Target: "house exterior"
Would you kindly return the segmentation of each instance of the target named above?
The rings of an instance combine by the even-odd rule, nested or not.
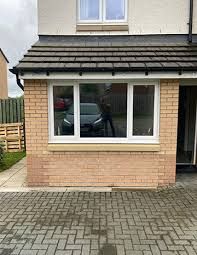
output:
[[[3,52],[1,48],[0,49],[0,99],[4,99],[8,98],[8,82],[7,67],[8,62],[9,64],[8,60]]]
[[[24,80],[28,181],[29,186],[99,186],[153,188],[174,184],[176,176],[176,164],[196,165],[196,147],[197,133],[196,129],[197,73],[197,5],[193,1],[177,0],[167,0],[163,1],[151,0],[60,0],[56,2],[52,0],[38,0],[38,21],[39,41],[34,44],[17,66],[11,70],[16,74],[20,84],[20,79]]]

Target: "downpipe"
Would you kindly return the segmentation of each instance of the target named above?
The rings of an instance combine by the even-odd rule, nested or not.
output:
[[[190,0],[190,4],[189,17],[189,24],[188,22],[189,26],[188,41],[190,43],[194,42],[193,41],[193,6],[194,8],[193,4],[194,6],[193,1],[194,0]]]

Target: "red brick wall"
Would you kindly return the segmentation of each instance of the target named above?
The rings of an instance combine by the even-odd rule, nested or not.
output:
[[[178,100],[179,82],[175,80],[161,80],[161,101],[160,124],[160,142],[161,148],[160,152],[50,152],[47,150],[48,142],[48,98],[47,85],[46,81],[31,80],[25,82],[25,105],[26,127],[27,151],[28,173],[28,182],[29,186],[111,186],[156,187],[159,185],[167,185],[175,182],[176,154],[177,129],[178,107]]]

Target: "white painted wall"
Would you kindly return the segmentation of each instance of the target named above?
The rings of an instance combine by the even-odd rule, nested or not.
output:
[[[196,33],[197,33],[197,0],[194,0],[194,9],[193,24],[193,32]]]
[[[130,4],[129,5],[129,22],[130,30],[132,34],[183,34],[188,32],[188,25],[187,25],[189,17],[189,0],[129,0]]]
[[[77,8],[75,0],[38,0],[38,31],[39,35],[45,34],[46,35],[61,35],[74,34],[76,30],[76,8]]]
[[[129,0],[128,15],[129,34],[133,35],[146,34],[184,34],[188,33],[189,9],[189,0]],[[39,28],[38,30],[40,35],[67,35],[76,34],[77,14],[77,0],[38,0],[38,6]],[[194,33],[197,33],[197,5],[196,0],[194,0]]]

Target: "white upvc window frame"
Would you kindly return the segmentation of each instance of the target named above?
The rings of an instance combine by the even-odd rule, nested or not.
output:
[[[103,7],[102,2],[104,0],[99,0],[99,19],[89,20],[81,20],[80,18],[81,14],[80,16],[81,8],[81,1],[79,0],[77,0],[77,6],[78,6],[77,8],[78,12],[77,10],[78,14],[77,16],[78,18],[78,23],[89,23],[87,24],[92,23],[90,24],[95,23],[102,23],[103,18],[102,15],[103,11]]]
[[[106,17],[106,0],[99,0],[99,19],[97,20],[81,20],[80,17],[81,4],[80,0],[77,0],[77,16],[78,24],[108,24],[127,23],[128,17],[128,0],[124,0],[125,2],[125,15],[124,19],[120,20],[107,20]]]
[[[89,81],[81,81],[77,82],[71,81],[50,81],[48,85],[48,111],[49,139],[49,143],[69,144],[73,143],[90,144],[143,144],[159,144],[159,133],[160,111],[160,86],[159,81],[149,81],[145,80],[139,81],[127,81],[121,82],[127,85],[127,138],[93,138],[84,138],[80,137],[80,84],[85,84],[89,83],[93,84],[102,83],[121,83],[114,81],[113,82],[106,80],[105,82],[92,80],[94,81],[87,80]],[[154,121],[153,136],[134,136],[133,133],[133,86],[139,86],[150,86],[155,86],[154,104]],[[74,136],[64,136],[66,135],[58,136],[54,136],[54,108],[53,87],[56,86],[73,86],[74,100]]]
[[[160,87],[159,82],[153,84],[153,82],[146,82],[144,83],[140,81],[135,81],[137,82],[132,82],[132,85],[129,93],[131,93],[129,97],[130,97],[130,104],[127,106],[131,108],[129,109],[128,107],[128,112],[131,112],[132,118],[131,116],[132,121],[129,121],[130,127],[129,125],[129,130],[132,130],[128,135],[129,139],[130,140],[131,140],[135,143],[140,143],[140,142],[144,143],[146,141],[147,143],[152,141],[154,143],[159,140],[159,136],[160,116]],[[154,109],[153,128],[153,136],[137,136],[133,135],[133,102],[134,95],[133,90],[134,92],[134,86],[152,86],[150,85],[154,86]]]
[[[102,9],[103,17],[103,22],[106,23],[125,23],[127,22],[128,10],[128,0],[123,0],[125,1],[124,6],[125,4],[124,17],[125,15],[124,19],[118,20],[107,20],[106,17],[106,0],[103,0],[103,11]]]

